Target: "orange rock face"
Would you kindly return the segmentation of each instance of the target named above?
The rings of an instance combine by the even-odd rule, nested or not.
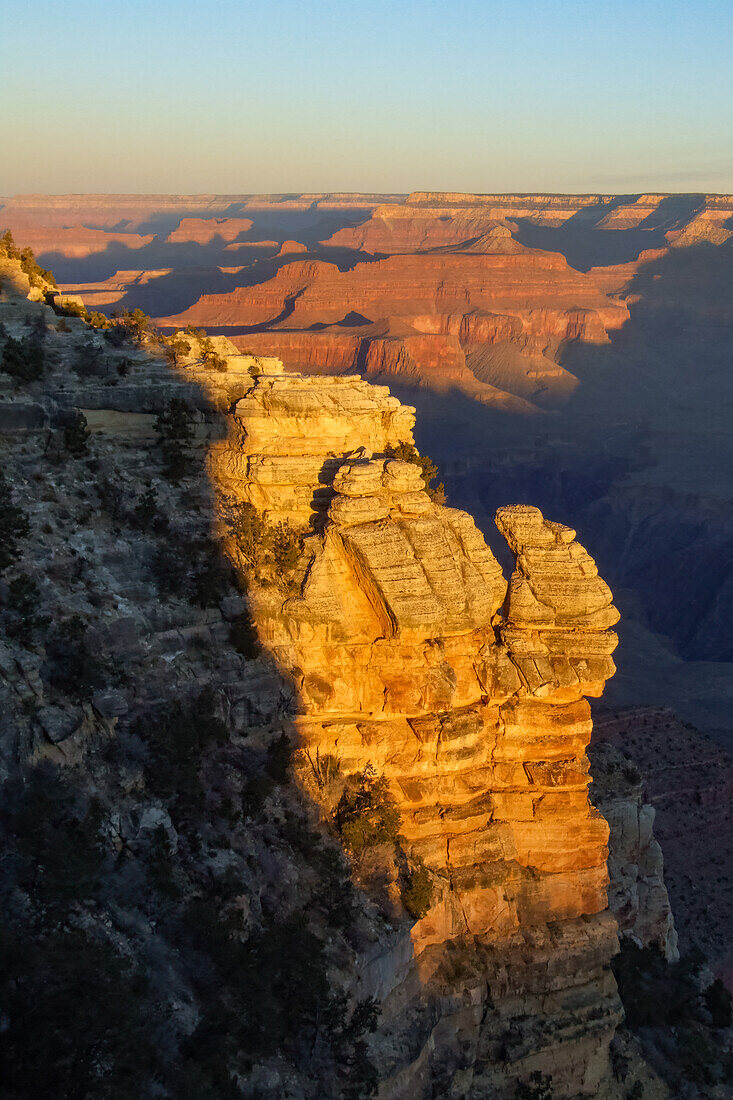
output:
[[[226,492],[255,505],[272,523],[284,520],[309,529],[295,579],[288,592],[264,584],[249,593],[261,640],[296,686],[300,709],[294,724],[300,746],[307,754],[336,757],[345,776],[370,767],[386,777],[400,810],[406,848],[428,866],[434,903],[410,933],[418,971],[429,988],[439,955],[451,942],[471,951],[490,986],[499,980],[496,965],[511,971],[528,936],[541,945],[556,926],[575,970],[564,978],[575,994],[541,968],[515,977],[524,1014],[536,1012],[537,1035],[508,1071],[510,1078],[543,1058],[568,1022],[568,1007],[581,986],[596,1015],[577,1050],[570,1043],[555,1059],[555,1096],[596,1089],[619,1010],[607,965],[615,945],[615,924],[606,911],[608,826],[588,800],[587,746],[592,728],[586,696],[599,695],[613,670],[616,613],[609,590],[570,528],[546,521],[535,507],[501,508],[496,521],[516,561],[509,583],[468,513],[436,504],[428,497],[417,466],[385,457],[389,446],[412,440],[413,410],[357,377],[323,378],[262,374],[235,409],[236,432],[212,454],[213,473]],[[418,1067],[408,1064],[387,1096],[416,1095]],[[507,1069],[475,1068],[481,1087],[503,1089]],[[388,1017],[400,983],[396,978],[381,990]],[[472,1026],[488,1042],[479,1018]]]
[[[111,244],[121,245],[132,250],[139,249],[153,242],[154,236],[131,233],[116,233],[87,227],[82,225],[60,226],[56,227],[48,226],[38,227],[10,218],[3,220],[2,215],[5,211],[0,211],[0,222],[11,225],[12,230],[22,247],[30,247],[36,255],[51,254],[59,254],[68,258],[83,258],[105,250]]]
[[[253,223],[251,219],[234,217],[208,219],[198,218],[183,218],[176,229],[169,234],[166,240],[170,243],[192,243],[207,244],[216,239],[226,242],[232,242],[241,234],[252,228]]]
[[[575,385],[574,377],[552,360],[562,342],[576,338],[598,343],[606,342],[609,330],[621,326],[629,316],[625,305],[605,295],[594,278],[573,270],[561,255],[522,248],[507,250],[503,235],[486,252],[402,254],[342,271],[334,264],[305,259],[282,266],[271,280],[220,295],[205,295],[181,315],[162,319],[163,324],[181,326],[189,324],[232,328],[231,338],[243,350],[279,356],[295,369],[342,371],[357,368],[370,375],[399,375],[440,388],[455,387],[482,400],[530,412],[533,398],[563,400]],[[257,326],[258,332],[236,333],[242,326]],[[514,379],[508,390],[503,383],[509,375]]]

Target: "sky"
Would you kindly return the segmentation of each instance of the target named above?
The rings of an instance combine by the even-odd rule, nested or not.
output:
[[[407,192],[412,190],[593,192],[684,191],[733,192],[733,0],[376,0],[122,0],[33,0],[32,5],[0,0],[0,194],[85,192],[229,194],[338,191]]]

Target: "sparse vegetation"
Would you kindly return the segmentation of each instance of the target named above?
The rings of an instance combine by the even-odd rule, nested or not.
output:
[[[166,354],[170,361],[175,364],[191,353],[191,344],[179,334],[176,333],[166,339]]]
[[[27,515],[23,509],[14,503],[12,490],[4,474],[0,469],[0,574],[21,556],[20,542],[27,537],[30,531],[29,521]]]
[[[291,575],[300,558],[302,547],[302,535],[287,522],[268,524],[262,514],[250,503],[231,499],[224,506],[224,520],[236,554],[247,574],[258,579],[267,579],[269,574],[279,583],[288,586]]]
[[[93,645],[89,638],[87,625],[80,615],[76,614],[55,623],[45,641],[47,659],[42,671],[45,679],[52,687],[78,701],[86,701],[94,691],[107,685],[110,679],[110,672],[105,662]]]
[[[166,408],[156,419],[155,428],[159,435],[159,440],[164,460],[164,475],[175,485],[192,470],[192,460],[190,454],[190,445],[194,436],[194,412],[184,400],[174,397],[169,402]]]
[[[193,575],[193,601],[201,607],[216,607],[231,589],[234,579],[231,566],[222,555],[219,547],[213,543],[207,543],[199,548],[198,557],[199,563]]]
[[[227,368],[226,360],[219,355],[215,349],[213,342],[208,336],[204,336],[200,341],[201,354],[205,365],[210,369],[220,372],[225,372]]]
[[[30,383],[37,381],[43,376],[44,368],[44,357],[42,343],[34,334],[20,341],[8,336],[4,346],[0,363],[0,369],[18,382]]]
[[[515,1092],[515,1100],[553,1100],[552,1077],[537,1070],[531,1073],[527,1080],[518,1081]]]
[[[425,489],[432,501],[438,504],[445,504],[446,499],[444,486],[441,481],[436,485],[432,485],[438,476],[438,468],[429,457],[420,455],[413,445],[404,442],[394,446],[388,447],[386,453],[389,458],[412,463],[419,468],[425,485]]]
[[[48,432],[16,433],[6,444],[11,458],[0,477],[0,557],[6,570],[0,590],[3,625],[3,682],[11,682],[1,774],[13,774],[0,791],[0,837],[4,870],[0,884],[0,1092],[10,1100],[151,1100],[155,1097],[224,1100],[257,1095],[273,1065],[280,1081],[307,1097],[332,1095],[351,1100],[372,1096],[377,1084],[365,1041],[378,1016],[374,1001],[347,999],[331,981],[334,970],[356,947],[367,919],[345,855],[293,783],[291,739],[274,720],[286,709],[264,710],[278,673],[269,661],[247,686],[236,650],[250,658],[260,650],[256,632],[228,562],[210,536],[207,487],[193,458],[194,410],[183,402],[167,404],[158,417],[159,452],[172,478],[187,478],[176,490],[151,466],[148,439],[116,449],[107,435],[87,445],[88,426],[60,403]],[[150,348],[158,373],[165,348],[140,318],[110,320],[74,307],[55,321],[68,340],[52,334],[45,348],[60,390],[79,391],[79,378],[102,376],[113,383],[126,353],[142,373],[146,351],[114,352],[116,342]],[[286,582],[300,555],[301,537],[287,525],[264,524],[264,569],[270,581]],[[33,304],[20,343],[43,335]],[[25,498],[37,537],[29,547]],[[84,326],[103,329],[109,345]],[[217,606],[229,617],[195,609]]]
[[[49,616],[39,613],[41,597],[39,587],[35,580],[26,573],[21,573],[10,581],[4,605],[5,630],[9,637],[16,638],[24,645],[29,645],[33,640],[35,634],[45,629],[50,623]]]
[[[164,534],[169,528],[169,521],[164,511],[160,508],[157,491],[154,487],[148,486],[135,505],[132,514],[134,524],[144,531]]]
[[[362,773],[352,777],[344,791],[336,811],[335,820],[340,835],[347,849],[357,858],[368,848],[385,843],[395,844],[399,833],[400,815],[385,777],[378,775],[369,764]]]
[[[255,626],[249,611],[245,611],[234,619],[229,628],[229,638],[231,643],[238,652],[247,659],[255,659],[261,652],[261,647]]]
[[[402,899],[406,909],[416,920],[422,919],[427,913],[432,903],[433,897],[433,890],[429,872],[420,858],[416,858],[407,874],[405,883],[402,889]]]
[[[308,761],[318,788],[324,790],[339,778],[341,771],[340,762],[336,756],[329,754],[321,754],[317,746],[314,756],[307,748],[304,752],[305,757]]]
[[[217,712],[215,696],[211,690],[205,689],[191,701],[179,701],[140,717],[133,728],[147,748],[146,778],[151,790],[174,805],[178,813],[184,813],[193,806],[200,805],[203,795],[200,770],[204,754],[209,745],[225,741],[227,737],[226,726]]]
[[[10,230],[6,230],[0,237],[0,256],[10,259],[19,261],[21,268],[28,278],[32,287],[44,288],[45,284],[50,284],[53,288],[57,285],[52,273],[44,269],[37,263],[33,251],[28,247],[21,250],[17,248]]]
[[[672,1082],[680,1075],[697,1086],[711,1086],[733,1078],[733,1056],[722,1047],[715,1035],[716,1030],[731,1025],[731,999],[722,983],[706,983],[704,977],[705,955],[696,948],[673,963],[668,963],[658,948],[642,948],[625,938],[612,965],[630,1029],[640,1034],[644,1041],[665,1050],[664,1070]]]
[[[73,458],[80,458],[88,453],[89,432],[86,417],[78,410],[72,421],[65,427],[63,436],[65,449]]]

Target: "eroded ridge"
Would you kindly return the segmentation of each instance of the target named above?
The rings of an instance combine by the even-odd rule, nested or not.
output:
[[[529,1037],[515,1044],[517,1066],[552,1048],[556,1095],[597,1088],[619,1008],[607,965],[615,946],[615,924],[606,911],[608,826],[588,800],[588,762],[585,752],[592,728],[587,697],[600,695],[613,670],[616,612],[610,591],[571,529],[545,520],[536,507],[502,507],[495,519],[517,562],[508,582],[469,514],[433,502],[415,465],[388,457],[391,445],[412,441],[413,410],[403,407],[382,387],[372,387],[358,379],[261,375],[236,409],[237,430],[217,457],[219,480],[273,518],[311,526],[291,591],[255,588],[250,596],[260,637],[294,681],[300,702],[295,727],[302,748],[337,758],[345,775],[370,766],[386,776],[402,814],[401,830],[411,856],[423,858],[433,880],[433,905],[411,931],[415,957],[423,958],[423,975],[436,973],[435,951],[450,941],[475,944],[484,972],[483,992],[474,999],[473,1039],[489,1053],[499,1031],[535,1015]],[[380,989],[389,1013],[389,996],[404,977],[396,973]],[[474,1082],[493,1083],[492,1068],[473,1066]],[[395,1097],[411,1078],[404,1065],[395,1076]],[[422,1068],[446,1052],[417,1058]]]

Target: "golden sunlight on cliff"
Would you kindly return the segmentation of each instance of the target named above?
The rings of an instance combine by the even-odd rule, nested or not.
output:
[[[603,1056],[618,1018],[618,1004],[607,964],[616,948],[616,927],[606,908],[608,824],[588,801],[589,696],[599,696],[613,671],[616,613],[610,592],[572,530],[523,505],[500,509],[495,520],[516,561],[509,583],[468,513],[433,502],[416,465],[388,457],[398,444],[412,444],[413,410],[357,376],[313,378],[284,373],[271,359],[236,405],[229,438],[212,446],[211,472],[225,499],[251,505],[271,526],[283,522],[304,533],[299,560],[287,585],[249,579],[249,599],[259,638],[298,689],[294,732],[305,759],[333,759],[344,776],[370,770],[385,777],[401,814],[401,835],[409,858],[429,871],[433,904],[410,932],[424,981],[436,970],[435,949],[451,941],[506,948],[502,966],[529,936],[535,956],[575,957],[572,977],[551,977],[545,966],[517,980],[525,998],[546,996],[545,1037],[534,1041],[534,1054],[552,1041],[569,1009],[561,1004],[563,983],[582,986],[595,1021],[585,1029],[575,1069],[598,1080],[604,1058],[589,1072],[589,1043]],[[309,791],[330,812],[326,793]],[[573,1056],[561,1070],[572,1078]]]

